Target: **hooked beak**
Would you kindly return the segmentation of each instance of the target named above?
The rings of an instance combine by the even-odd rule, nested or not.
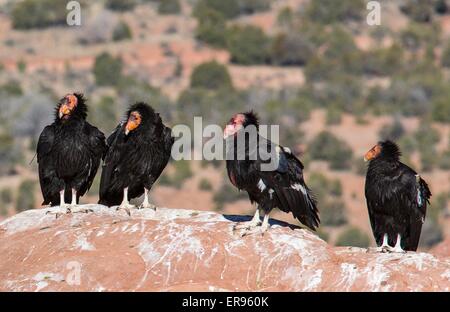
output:
[[[381,148],[377,145],[375,146],[365,154],[364,159],[365,163],[366,162],[370,161],[375,158],[380,154],[380,150]]]
[[[63,106],[62,104],[59,110],[59,117],[60,119],[64,117],[65,116],[69,115],[71,111],[68,105],[67,104],[63,104]]]
[[[231,136],[235,134],[237,132],[235,126],[233,125],[226,125],[225,129],[224,130],[224,139],[226,139]]]
[[[125,128],[125,135],[127,135],[132,131],[136,129],[139,125],[137,122],[129,120],[126,125]]]

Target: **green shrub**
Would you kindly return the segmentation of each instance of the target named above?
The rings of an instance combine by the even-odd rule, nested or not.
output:
[[[20,82],[13,80],[11,80],[9,81],[0,87],[0,93],[3,93],[9,96],[19,96],[23,95],[23,91]]]
[[[0,193],[0,202],[7,205],[11,203],[12,203],[13,198],[12,197],[12,190],[9,188],[4,188],[6,189],[2,189],[2,191]]]
[[[442,54],[441,59],[442,66],[446,67],[450,67],[450,43],[448,43],[445,47]]]
[[[405,130],[399,118],[397,116],[392,123],[381,128],[380,132],[379,133],[380,140],[385,140],[390,139],[388,140],[396,141],[400,139],[405,133]]]
[[[342,115],[342,110],[338,105],[334,104],[333,104],[326,108],[326,124],[329,125],[336,125],[341,123]]]
[[[12,168],[13,165],[18,162],[18,157],[17,152],[14,145],[14,138],[9,134],[0,132],[0,175],[5,173]]]
[[[17,68],[20,73],[24,73],[26,69],[27,65],[25,61],[23,60],[19,60],[17,63]]]
[[[201,15],[198,18],[198,25],[196,31],[196,38],[214,47],[223,48],[226,46],[226,25],[224,17],[216,11],[207,9],[209,10],[202,11]]]
[[[431,204],[428,206],[426,218],[430,218],[433,222],[438,223],[442,212],[445,212],[447,207],[447,202],[449,198],[447,193],[443,192],[438,194],[434,194],[431,199]]]
[[[239,0],[225,0],[227,1],[219,0],[200,0],[197,4],[194,9],[194,16],[198,17],[202,15],[204,11],[209,10],[215,11],[224,17],[228,19],[233,18],[239,15]]]
[[[450,170],[450,149],[448,149],[442,153],[439,164],[439,167],[444,170]]]
[[[67,13],[66,7],[67,1],[59,0],[25,0],[23,1],[17,1],[14,5],[11,14],[12,24],[13,28],[25,30],[35,28],[43,28],[58,25],[65,25]]]
[[[231,203],[239,200],[248,198],[246,192],[241,192],[237,189],[228,183],[226,181],[222,186],[215,194],[213,198],[213,199],[216,204],[216,210],[222,210],[225,203]]]
[[[418,130],[416,131],[415,136],[418,146],[418,148],[421,154],[421,158],[422,170],[426,171],[430,171],[434,166],[438,160],[436,156],[436,150],[435,145],[439,142],[440,138],[439,132],[435,129],[431,127],[427,122],[422,122]]]
[[[118,117],[116,113],[117,109],[117,105],[116,101],[113,97],[109,96],[102,96],[99,101],[94,103],[89,108],[93,111],[89,114],[88,119],[89,120],[105,133],[108,134],[114,130],[117,125],[117,121]]]
[[[231,56],[231,61],[235,63],[244,65],[261,64],[269,62],[269,48],[270,40],[260,28],[253,26],[232,26],[227,32],[226,39],[227,37],[227,46]]]
[[[446,0],[436,0],[434,5],[434,9],[436,13],[441,14],[446,14],[448,11],[448,6]]]
[[[313,50],[314,46],[304,37],[297,33],[280,33],[273,39],[271,44],[270,51],[270,57],[273,64],[285,66],[302,66],[306,64],[311,58],[313,54]]]
[[[215,61],[210,62],[204,63],[197,66],[193,71],[191,75],[191,88],[201,88],[213,90],[222,89],[220,88],[232,89],[232,84],[231,77],[228,72],[227,67]]]
[[[435,221],[431,218],[426,218],[425,222],[423,225],[420,239],[419,246],[422,247],[429,248],[441,242],[444,238],[444,236],[442,228],[440,224]]]
[[[181,10],[181,6],[180,5],[179,0],[163,0],[159,2],[158,7],[158,13],[163,14],[179,14]]]
[[[308,151],[313,159],[324,160],[329,162],[332,169],[337,169],[337,170],[350,168],[352,160],[352,151],[348,144],[334,136],[331,132],[323,131],[314,138],[310,144]]]
[[[158,183],[161,185],[167,186],[171,186],[171,181],[169,175],[164,173],[163,171],[163,173],[158,179]]]
[[[419,129],[415,132],[415,137],[419,145],[419,147],[426,147],[433,146],[438,143],[440,139],[440,135],[439,132],[428,123],[426,122],[421,122]]]
[[[27,210],[32,209],[35,207],[35,190],[36,182],[32,180],[24,180],[20,185],[19,187],[18,194],[16,202],[16,211],[19,212]]]
[[[392,75],[398,72],[403,68],[404,64],[404,52],[402,46],[394,43],[391,47],[387,48],[381,48],[373,50],[366,52],[362,64],[364,73],[371,75],[378,76],[385,76]]]
[[[329,236],[330,236],[328,232],[327,232],[322,228],[320,228],[316,230],[316,234],[319,235],[317,236],[326,242],[330,241],[329,240]]]
[[[98,86],[113,86],[118,85],[122,77],[122,68],[123,66],[121,58],[115,58],[108,53],[104,52],[96,57],[93,72]]]
[[[417,22],[430,22],[432,18],[432,13],[433,9],[432,5],[432,1],[414,0],[410,0],[402,3],[400,7],[401,12],[408,16]]]
[[[279,11],[277,17],[277,24],[282,27],[287,28],[291,27],[292,26],[296,16],[295,15],[293,11],[290,7],[285,7]]]
[[[204,191],[208,191],[212,190],[212,185],[209,180],[208,180],[204,178],[200,180],[199,185],[199,189]]]
[[[190,162],[185,160],[181,160],[179,161],[175,161],[173,165],[174,167],[174,173],[170,178],[170,179],[172,183],[175,187],[180,188],[185,180],[191,177],[192,177],[193,174],[190,166]]]
[[[126,99],[126,103],[131,103],[140,101],[145,100],[150,102],[152,106],[157,112],[161,114],[163,120],[171,120],[173,111],[171,105],[171,101],[163,94],[162,94],[161,90],[150,85],[145,81],[139,80],[133,76],[124,76],[120,78],[120,80],[117,89],[121,98]]]
[[[367,248],[370,244],[370,240],[367,234],[362,231],[358,228],[350,226],[338,235],[335,246],[350,246],[363,248]]]
[[[122,21],[114,28],[112,37],[113,41],[119,41],[123,40],[130,39],[132,38],[132,34],[130,29],[126,22]]]
[[[320,214],[321,224],[328,226],[338,226],[346,224],[348,221],[345,212],[345,203],[341,200],[330,200],[320,205]]]
[[[450,95],[449,97],[445,97],[439,98],[433,101],[432,104],[432,116],[434,121],[446,123],[450,123]]]
[[[252,14],[263,11],[266,11],[270,9],[271,1],[273,0],[238,0],[240,14]]]
[[[312,81],[325,81],[334,79],[337,83],[340,80],[355,80],[354,75],[359,75],[363,73],[364,67],[364,53],[359,50],[356,45],[353,37],[349,31],[340,26],[332,28],[332,31],[323,35],[321,39],[323,48],[325,48],[323,55],[315,54],[309,61],[305,69],[305,73],[308,79]]]
[[[319,23],[329,24],[337,22],[343,22],[351,20],[360,20],[362,17],[365,10],[365,1],[361,0],[342,0],[338,1],[332,0],[315,0],[310,2],[310,3],[306,10],[306,13],[309,18]]]
[[[7,215],[8,217],[9,210],[8,212],[8,208],[5,204],[1,203],[0,204],[0,216],[6,217]]]
[[[345,203],[341,200],[342,192],[342,186],[339,180],[335,180],[327,179],[323,174],[317,173],[313,173],[307,180],[307,184],[312,190],[319,203],[321,223],[326,226],[339,226],[347,223]]]
[[[412,51],[416,51],[421,48],[425,48],[431,44],[436,44],[437,40],[439,40],[437,36],[437,30],[433,28],[426,25],[411,23],[406,29],[401,32],[400,37],[403,46],[408,49]]]
[[[105,7],[111,10],[118,11],[125,11],[132,10],[135,6],[137,3],[137,1],[135,0],[106,0]]]

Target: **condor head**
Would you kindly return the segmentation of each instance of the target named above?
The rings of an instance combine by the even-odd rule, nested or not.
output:
[[[145,129],[146,131],[156,135],[161,134],[156,130],[160,130],[162,121],[158,113],[155,113],[151,106],[142,102],[140,102],[135,104],[130,107],[127,113],[126,122],[124,130],[126,137],[132,133],[139,132],[140,129]]]
[[[224,139],[227,139],[228,137],[235,136],[241,130],[250,125],[251,125],[255,126],[258,130],[259,126],[259,123],[257,115],[252,111],[244,113],[239,113],[233,116],[230,120],[226,126],[224,130]]]
[[[378,143],[378,144],[373,147],[365,154],[364,159],[365,161],[369,161],[381,158],[395,160],[399,160],[399,159],[401,155],[399,148],[395,143],[389,140],[384,141]]]
[[[87,108],[85,104],[85,100],[82,94],[78,93],[72,93],[64,96],[59,102],[57,108],[57,118],[62,121],[68,120],[72,117],[77,116],[85,120],[87,113]]]

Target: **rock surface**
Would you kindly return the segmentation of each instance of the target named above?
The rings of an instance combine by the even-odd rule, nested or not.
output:
[[[96,205],[87,205],[93,212],[62,215],[57,218],[46,211],[57,212],[60,208],[30,210],[19,214],[0,223],[0,291],[252,291],[450,291],[450,258],[438,257],[426,253],[382,254],[359,248],[339,248],[331,247],[311,232],[272,220],[272,228],[263,236],[254,234],[242,238],[232,232],[234,221],[247,221],[248,217],[226,216],[212,212],[158,208],[156,212],[150,209],[134,210],[130,218],[125,212]]]

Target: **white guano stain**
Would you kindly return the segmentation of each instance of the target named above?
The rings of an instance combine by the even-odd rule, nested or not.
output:
[[[96,250],[95,246],[88,241],[85,233],[83,233],[78,236],[77,237],[72,246],[73,249],[78,249],[84,251],[91,251]]]

